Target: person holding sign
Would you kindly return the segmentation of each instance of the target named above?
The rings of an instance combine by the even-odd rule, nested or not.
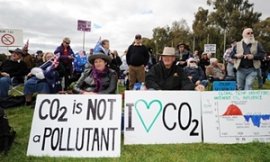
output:
[[[160,55],[161,57],[161,61],[157,64],[153,66],[147,74],[146,77],[146,83],[145,81],[146,86],[150,91],[151,89],[158,90],[194,90],[194,89],[202,91],[206,88],[202,85],[195,86],[187,76],[181,67],[176,65],[175,62],[176,57],[175,53],[175,49],[172,47],[165,47],[162,54]]]
[[[74,86],[74,93],[81,94],[97,94],[95,93],[102,94],[113,94],[116,92],[117,86],[117,75],[115,71],[111,69],[108,68],[108,65],[111,61],[111,57],[103,53],[95,53],[89,57],[89,61],[93,66],[90,68],[85,69],[81,76]]]

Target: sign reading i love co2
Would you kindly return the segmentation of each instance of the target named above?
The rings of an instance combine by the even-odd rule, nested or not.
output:
[[[181,143],[186,143],[201,142],[201,117],[200,94],[193,91],[125,91],[125,127],[124,129],[125,133],[124,144],[158,144]]]

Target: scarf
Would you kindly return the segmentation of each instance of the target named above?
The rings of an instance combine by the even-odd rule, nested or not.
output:
[[[109,70],[107,67],[102,71],[97,70],[94,66],[93,69],[93,71],[92,72],[94,81],[96,85],[96,87],[94,91],[95,92],[99,92],[101,90],[102,84],[101,80],[103,76],[107,74]]]

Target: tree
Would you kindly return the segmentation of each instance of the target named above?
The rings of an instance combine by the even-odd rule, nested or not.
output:
[[[206,10],[199,6],[198,11],[195,15],[195,19],[192,26],[193,32],[194,45],[195,45],[194,49],[203,49],[204,45],[205,44],[209,41],[206,40],[210,37],[208,37],[209,32],[208,24],[209,26],[208,19],[208,10]]]
[[[177,44],[181,43],[185,43],[190,45],[192,42],[190,31],[190,28],[189,28],[187,23],[186,20],[183,19],[179,21],[175,21],[172,23],[172,27],[171,27],[169,32],[171,45],[172,47],[176,47]]]
[[[252,27],[257,23],[259,22],[259,19],[262,13],[254,12],[253,8],[254,4],[253,3],[249,3],[248,0],[207,0],[207,4],[211,6],[212,4],[213,6],[214,12],[212,12],[209,16],[209,20],[210,24],[212,24],[221,29],[223,29],[223,35],[225,31],[226,33],[228,41],[234,39],[239,41],[242,37],[242,30],[247,27]]]
[[[169,26],[165,26],[167,27],[158,27],[153,29],[153,42],[155,43],[155,47],[154,49],[155,53],[162,53],[163,47],[168,46],[168,43],[170,39],[169,36],[169,30],[170,30]]]
[[[253,30],[256,38],[259,42],[261,42],[264,47],[265,51],[270,52],[270,17],[266,18],[265,20],[261,21],[256,24],[255,25]]]
[[[154,39],[144,38],[143,39],[143,44],[147,47],[148,51],[150,49],[155,49],[155,44],[153,40]],[[153,52],[155,52],[154,50]]]
[[[193,35],[195,47],[195,49],[199,50],[203,50],[204,48],[204,44],[216,44],[217,48],[217,53],[216,57],[220,58],[223,54],[223,51],[219,50],[223,47],[221,41],[222,43],[222,37],[220,34],[220,28],[216,27],[216,25],[211,24],[211,22],[209,20],[209,11],[204,9],[201,6],[200,8],[199,6],[198,11],[195,15],[195,19],[194,22],[192,26],[193,30]]]
[[[156,46],[153,48],[155,53],[162,53],[163,48],[166,46],[172,47],[176,47],[177,44],[182,42],[187,44],[191,44],[192,41],[189,27],[188,27],[187,23],[183,18],[182,20],[173,22],[171,27],[168,26],[164,27],[158,27],[153,29],[153,39],[152,39]]]

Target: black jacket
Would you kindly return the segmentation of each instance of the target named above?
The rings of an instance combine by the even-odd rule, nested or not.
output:
[[[96,88],[96,84],[93,77],[92,73],[92,69],[88,69],[90,68],[86,69],[85,70],[81,76],[74,86],[74,93],[81,93],[82,89],[83,91],[94,92],[95,88]],[[99,92],[96,93],[103,94],[112,94],[116,93],[117,85],[117,76],[115,71],[111,69],[109,69],[109,71],[101,77],[101,84],[102,86]]]
[[[9,74],[10,76],[10,78],[15,77],[23,77],[29,72],[27,68],[26,63],[22,61],[19,62],[10,60],[5,60],[7,61],[4,61],[0,67],[0,72],[5,72]]]
[[[194,90],[195,88],[195,86],[190,80],[185,73],[184,73],[182,68],[174,64],[173,65],[170,69],[166,69],[163,63],[161,62],[157,63],[159,64],[154,65],[146,75],[146,79],[145,81],[146,87],[149,89],[162,90]]]
[[[130,45],[127,52],[126,56],[126,60],[128,65],[136,66],[140,66],[142,65],[146,66],[149,60],[149,54],[147,48],[143,45],[139,46],[135,45]]]

